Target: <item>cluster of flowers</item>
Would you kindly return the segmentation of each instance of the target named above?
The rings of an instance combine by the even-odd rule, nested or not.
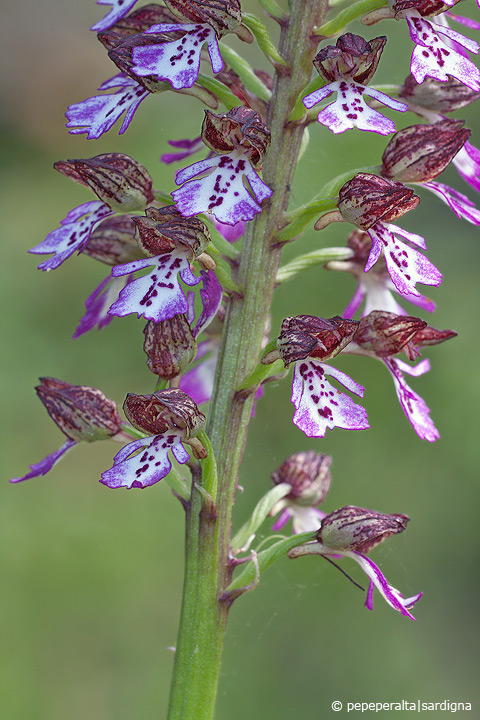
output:
[[[110,487],[140,488],[156,483],[171,471],[171,453],[180,464],[190,460],[189,447],[196,458],[206,457],[200,436],[206,419],[196,406],[210,399],[223,315],[222,296],[230,290],[219,282],[209,228],[210,216],[227,242],[235,242],[274,191],[259,176],[272,137],[265,121],[269,104],[246,87],[241,77],[223,62],[218,41],[229,31],[249,41],[238,0],[218,3],[172,0],[131,11],[136,0],[97,0],[113,8],[93,29],[121,72],[101,85],[104,92],[67,108],[69,132],[98,139],[125,113],[120,132],[125,132],[138,106],[150,93],[171,90],[196,97],[207,105],[200,138],[170,142],[181,152],[164,155],[164,162],[179,161],[206,147],[209,156],[177,172],[172,204],[166,204],[165,195],[154,190],[148,170],[128,155],[113,153],[55,163],[57,171],[93,190],[98,199],[75,207],[32,253],[51,255],[38,266],[43,270],[56,269],[77,251],[112,267],[111,272],[86,300],[86,311],[73,337],[132,313],[147,320],[144,345],[148,367],[159,378],[158,390],[150,395],[128,395],[123,408],[130,423],[122,423],[114,403],[96,389],[44,378],[36,391],[67,441],[14,483],[46,473],[75,443],[107,438],[128,443],[115,457],[113,467],[102,474],[101,482]],[[314,120],[307,111],[336,92],[336,100],[319,110],[318,121],[336,134],[355,127],[389,136],[396,126],[372,106],[379,103],[401,112],[410,110],[427,121],[396,132],[387,145],[377,174],[359,172],[339,189],[337,209],[319,218],[314,227],[319,231],[333,222],[350,222],[355,228],[348,237],[349,260],[328,262],[327,269],[351,272],[359,285],[343,316],[326,319],[306,314],[284,320],[275,349],[262,358],[265,365],[281,358],[286,366],[295,365],[292,392],[295,424],[309,437],[320,437],[335,427],[357,430],[368,428],[366,410],[326,381],[327,374],[354,395],[363,396],[364,388],[327,362],[341,352],[372,356],[383,362],[391,373],[400,404],[419,437],[433,442],[439,436],[425,403],[405,382],[403,372],[415,377],[429,371],[428,359],[411,366],[395,357],[403,351],[412,362],[423,348],[455,336],[452,330],[436,330],[421,319],[407,315],[392,293],[430,312],[435,303],[419,294],[416,284],[439,286],[443,275],[418,248],[426,250],[425,239],[391,223],[417,206],[420,199],[408,185],[423,186],[447,203],[457,216],[480,226],[480,212],[468,197],[434,180],[452,161],[465,181],[480,192],[480,152],[468,142],[470,132],[462,121],[447,119],[445,114],[469,104],[480,96],[480,73],[465,51],[478,53],[478,44],[447,26],[455,0],[389,0],[388,7],[364,17],[366,24],[387,18],[407,21],[414,47],[410,74],[395,100],[370,86],[387,38],[366,39],[348,32],[319,52],[313,61],[323,85],[303,97],[305,126]],[[374,584],[392,606],[406,614],[418,597],[406,599],[388,585],[379,570],[363,553],[379,539],[405,529],[406,516],[387,516],[357,508],[344,508],[323,518],[316,542],[296,554],[348,555],[360,563],[370,579],[366,606],[370,607]],[[317,491],[305,502],[303,486],[293,488],[274,512],[281,512],[276,529],[291,515],[298,521],[293,530],[318,528]],[[243,103],[217,115],[218,98],[198,73],[205,44],[216,79]],[[300,474],[313,482],[317,476],[316,460],[308,456]],[[273,80],[261,70],[256,76],[268,96]],[[199,298],[181,286],[200,286]],[[352,319],[366,299],[361,320]],[[474,29],[476,22],[455,18]]]

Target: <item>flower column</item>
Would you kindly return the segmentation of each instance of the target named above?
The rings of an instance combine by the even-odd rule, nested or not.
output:
[[[278,66],[267,123],[272,133],[271,146],[263,164],[263,179],[274,192],[261,213],[247,226],[241,260],[234,279],[243,290],[243,298],[232,297],[228,305],[207,429],[216,456],[218,472],[218,490],[212,478],[202,477],[202,486],[216,492],[215,507],[194,484],[187,520],[186,560],[184,593],[168,720],[210,720],[213,715],[223,641],[229,604],[221,600],[222,592],[228,585],[231,575],[228,555],[232,507],[237,484],[239,464],[242,456],[253,402],[253,394],[246,399],[235,395],[235,390],[258,363],[263,333],[271,303],[281,250],[275,243],[275,235],[281,225],[286,208],[304,128],[301,124],[288,124],[288,118],[301,92],[308,82],[319,38],[313,36],[313,28],[322,24],[326,11],[326,0],[318,0],[314,3],[292,0],[290,18],[281,22],[280,53],[289,67]]]

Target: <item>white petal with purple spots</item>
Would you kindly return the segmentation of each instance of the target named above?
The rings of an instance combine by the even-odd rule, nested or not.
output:
[[[365,269],[366,273],[376,263],[383,251],[387,268],[394,285],[400,294],[406,295],[421,296],[415,287],[417,282],[424,284],[437,286],[441,283],[442,275],[426,256],[402,242],[394,235],[401,235],[418,245],[424,239],[420,236],[409,233],[394,225],[378,222],[367,231],[372,240],[372,248]]]
[[[445,43],[440,36],[443,36],[472,52],[478,53],[479,49],[478,43],[445,26],[438,25],[431,20],[421,17],[417,11],[408,11],[406,15],[411,37],[416,44],[411,61],[411,72],[417,82],[422,83],[427,76],[440,81],[447,81],[450,74],[464,84],[476,91],[480,89],[480,71],[468,58],[459,53],[452,47],[452,43]]]
[[[55,253],[52,257],[39,264],[38,269],[46,271],[57,268],[76,251],[81,252],[85,246],[96,224],[107,216],[112,214],[112,210],[105,204],[100,201],[90,201],[79,206],[70,211],[62,221],[60,227],[49,233],[44,241],[28,251],[34,254],[46,254]]]
[[[107,15],[91,27],[91,31],[99,32],[107,29],[113,25],[126,15],[136,3],[138,0],[97,0],[97,4],[102,5],[111,5],[112,8]]]
[[[176,176],[176,184],[186,183],[182,187],[172,193],[177,209],[185,216],[190,216],[203,212],[211,213],[218,221],[233,226],[241,220],[250,220],[261,211],[260,202],[272,195],[272,191],[259,177],[243,152],[235,151],[228,155],[220,155],[194,164],[178,172]],[[243,183],[244,175],[248,179],[256,200],[249,193]],[[199,179],[191,179],[208,170],[209,174]]]
[[[364,94],[369,95],[380,102],[396,110],[403,112],[408,108],[405,104],[395,100],[380,92],[352,81],[338,80],[306,96],[303,100],[304,105],[308,108],[312,107],[335,91],[338,95],[335,101],[319,112],[317,121],[330,128],[335,135],[357,126],[360,130],[376,132],[383,135],[387,135],[395,131],[395,125],[392,121],[368,106],[363,98]]]
[[[109,94],[93,96],[81,102],[69,106],[65,114],[68,121],[66,126],[71,134],[78,134],[87,133],[87,139],[97,139],[111,128],[125,111],[126,113],[118,134],[123,134],[128,127],[139,105],[150,93],[134,80],[123,74],[120,74],[100,85],[99,91],[118,88],[116,92]]]
[[[308,437],[324,437],[326,430],[336,427],[355,430],[365,429],[369,427],[365,409],[355,403],[344,393],[333,387],[326,379],[327,374],[332,376],[350,391],[362,397],[364,389],[345,374],[323,363],[309,359],[298,361],[295,365],[291,401],[294,405],[296,410],[293,421]]]
[[[170,450],[180,464],[186,463],[190,456],[184,447],[181,440],[181,431],[178,432],[170,432],[152,437],[144,438],[133,442],[124,447],[115,457],[113,467],[103,473],[100,482],[111,488],[143,488],[155,484],[169,473],[172,464],[168,455]]]
[[[398,359],[388,358],[384,361],[392,375],[398,399],[406,416],[420,438],[433,442],[440,437],[437,429],[429,416],[430,410],[421,397],[418,395],[408,386],[403,377],[402,371],[416,377],[427,372],[430,368],[429,360],[424,360],[412,367]]]
[[[143,316],[156,322],[172,318],[174,315],[186,313],[188,309],[187,300],[178,280],[179,274],[183,282],[191,286],[196,284],[201,280],[193,275],[190,269],[189,261],[182,250],[176,250],[171,253],[135,261],[114,267],[111,274],[115,277],[126,275],[148,267],[153,267],[149,273],[131,282],[122,290],[118,299],[110,308],[109,313],[118,316],[125,316],[132,313],[137,313],[138,317]]]
[[[133,72],[140,76],[156,75],[160,80],[168,80],[174,89],[181,89],[193,86],[198,77],[200,67],[201,51],[204,44],[208,42],[208,50],[214,74],[223,69],[223,62],[220,54],[217,37],[213,29],[207,24],[158,24],[150,27],[146,33],[163,33],[185,31],[183,37],[175,41],[141,46],[133,49]]]

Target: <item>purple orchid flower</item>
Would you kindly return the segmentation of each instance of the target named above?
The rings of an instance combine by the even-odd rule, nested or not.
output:
[[[53,252],[53,256],[40,264],[37,269],[48,271],[58,267],[75,252],[81,253],[87,242],[94,227],[103,219],[114,212],[106,204],[100,201],[90,201],[72,209],[62,221],[60,227],[50,232],[42,242],[28,251],[34,254],[49,254]]]
[[[478,55],[479,49],[479,44],[445,25],[436,24],[431,18],[422,17],[417,10],[408,10],[401,14],[407,20],[411,38],[416,45],[411,58],[411,72],[418,83],[422,83],[426,77],[431,77],[440,81],[447,81],[449,75],[454,77],[464,84],[476,91],[480,89],[480,71],[466,56],[455,49],[454,44]]]
[[[400,228],[395,225],[378,221],[371,227],[367,231],[372,241],[372,247],[365,268],[365,274],[375,265],[383,251],[387,269],[393,283],[400,294],[421,297],[415,286],[417,282],[423,284],[437,286],[441,283],[442,275],[426,256],[402,242],[397,236],[403,237],[411,243],[426,250],[426,244],[423,237]]]
[[[165,80],[170,82],[173,88],[178,89],[192,87],[198,78],[202,47],[206,42],[214,74],[220,72],[224,67],[215,30],[207,23],[190,24],[172,23],[161,23],[150,27],[145,34],[158,33],[184,32],[183,38],[176,40],[133,48],[133,62],[132,71],[139,76],[145,76],[156,75],[159,80]]]
[[[404,412],[415,431],[420,438],[432,442],[436,440],[440,437],[439,433],[429,415],[430,411],[423,399],[410,388],[405,381],[402,373],[406,373],[414,377],[424,374],[430,370],[430,364],[428,359],[423,360],[413,367],[398,359],[394,358],[382,358],[392,375],[398,399]]]
[[[165,477],[171,471],[171,462],[169,456],[170,451],[178,462],[182,464],[188,461],[190,457],[182,441],[182,431],[175,431],[171,430],[152,437],[148,437],[137,440],[123,447],[115,457],[113,467],[102,473],[100,482],[111,488],[143,488],[153,485]]]
[[[97,139],[113,127],[117,120],[125,113],[119,134],[123,134],[131,122],[136,111],[141,103],[150,93],[134,80],[123,73],[121,73],[106,81],[99,87],[99,91],[114,90],[114,92],[90,97],[83,101],[69,106],[65,114],[68,121],[66,126],[71,134],[78,134],[87,133],[87,139]]]
[[[220,222],[229,225],[235,225],[240,221],[252,220],[261,210],[260,202],[272,196],[273,192],[261,179],[244,153],[236,150],[227,155],[217,155],[202,161],[197,162],[178,172],[175,179],[176,183],[183,186],[171,193],[177,208],[183,215],[188,217],[204,212],[211,214]],[[253,198],[243,183],[244,176],[248,181],[254,196]]]
[[[332,429],[336,427],[353,430],[367,429],[369,426],[365,409],[353,402],[349,396],[333,387],[326,379],[327,374],[336,380],[348,390],[358,396],[363,398],[364,388],[344,373],[329,365],[310,359],[304,359],[296,362],[294,372],[291,401],[295,407],[293,422],[304,432],[307,437],[324,437],[327,429]]]
[[[139,317],[143,316],[156,322],[171,318],[175,315],[187,313],[188,303],[184,293],[179,283],[178,275],[185,284],[192,286],[200,282],[200,278],[194,276],[190,268],[190,260],[186,249],[177,249],[172,252],[131,262],[116,266],[112,270],[112,277],[121,277],[144,269],[148,267],[152,268],[149,273],[128,283],[120,293],[119,298],[111,306],[108,313],[121,317],[134,313]]]
[[[92,26],[91,30],[95,32],[100,32],[109,28],[125,16],[132,8],[136,4],[137,0],[97,0],[97,4],[102,5],[111,5],[112,8],[105,17]]]
[[[351,80],[342,79],[331,83],[309,94],[303,99],[303,103],[308,110],[336,91],[337,97],[335,101],[319,112],[317,118],[320,123],[328,127],[336,134],[357,127],[361,130],[374,132],[385,135],[395,132],[395,123],[367,105],[362,96],[367,95],[389,107],[400,112],[404,112],[408,109],[406,104],[391,98],[384,93]]]

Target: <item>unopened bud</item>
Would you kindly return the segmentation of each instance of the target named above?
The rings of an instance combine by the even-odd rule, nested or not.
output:
[[[55,162],[54,166],[59,172],[76,181],[91,188],[100,199],[116,212],[130,212],[142,209],[154,198],[152,190],[152,180],[146,169],[139,163],[129,156],[121,153],[108,153],[99,155],[89,159],[79,159]]]
[[[435,345],[457,336],[456,332],[452,330],[439,330],[427,325],[423,328],[422,328],[416,332],[412,339],[412,344],[417,347],[422,347]]]
[[[248,158],[254,167],[259,168],[271,142],[271,133],[267,126],[262,122],[260,114],[250,108],[242,106],[232,109],[228,112],[217,115],[208,110],[205,111],[205,116],[202,128],[202,140],[210,149],[220,154],[227,154],[236,150],[247,152]]]
[[[241,4],[239,0],[196,0],[165,0],[165,5],[173,12],[182,19],[194,23],[207,23],[213,28],[219,38],[228,33],[234,32],[239,26],[242,20]]]
[[[407,78],[399,95],[403,99],[410,101],[421,107],[441,113],[453,112],[472,103],[480,97],[480,92],[476,92],[466,85],[452,76],[448,76],[447,82],[442,82],[430,77],[426,77],[422,83],[418,83],[411,74]]]
[[[192,261],[204,252],[210,240],[210,234],[205,224],[196,217],[185,217],[172,205],[161,208],[148,207],[145,212],[145,216],[135,217],[134,221],[137,227],[137,242],[145,254],[151,257],[168,253],[179,247],[188,251],[188,255]]]
[[[353,506],[346,506],[327,515],[322,521],[320,529],[317,535],[317,540],[327,547],[341,552],[343,550],[365,553],[369,551],[378,544],[391,535],[399,533],[405,530],[410,517],[400,514],[384,514],[370,510]]]
[[[396,133],[388,143],[382,157],[382,175],[388,178],[407,183],[412,182],[426,182],[435,178],[445,169],[471,135],[470,130],[463,128],[464,121],[447,119],[433,124],[419,124],[408,127]]]
[[[171,379],[181,374],[195,358],[197,350],[197,345],[185,315],[181,314],[169,319],[156,323],[150,320],[144,328],[145,338],[143,348],[147,356],[147,365],[151,372],[161,378]]]
[[[447,4],[441,0],[388,0],[388,5],[398,20],[403,12],[415,10],[425,17],[430,17],[446,11],[451,10],[453,5],[460,1],[458,0],[451,1]]]
[[[307,451],[294,454],[288,457],[272,475],[271,479],[275,485],[285,483],[291,486],[291,492],[285,497],[301,505],[310,506],[317,506],[323,501],[329,492],[331,481],[330,467],[332,459],[329,455],[318,454],[313,451]]]
[[[193,400],[184,392],[176,388],[172,388],[156,392],[150,395],[144,395],[128,394],[123,407],[126,417],[134,427],[150,435],[156,435],[161,434],[171,429],[182,429],[182,440],[187,441],[195,437],[205,424],[205,416],[201,413]]]
[[[359,325],[358,321],[347,320],[338,316],[328,319],[307,315],[301,315],[295,317],[287,318],[283,321],[280,336],[277,342],[277,349],[280,356],[286,366],[295,361],[309,357],[325,360],[335,357],[352,340]]]
[[[340,188],[338,208],[343,220],[351,223],[362,230],[367,230],[379,221],[390,222],[400,217],[418,205],[419,199],[412,190],[401,183],[386,179],[370,173],[359,173]]]
[[[337,38],[336,46],[328,46],[319,51],[314,59],[313,63],[319,74],[329,83],[343,78],[347,78],[361,84],[366,85],[372,78],[378,65],[387,38],[383,36],[375,38],[368,42],[362,37],[349,32]]]
[[[40,378],[41,385],[36,387],[37,395],[45,406],[50,416],[63,433],[71,440],[89,442],[106,439],[114,436],[121,431],[121,419],[117,411],[115,403],[109,399],[97,388],[73,385],[63,381],[52,378]]]
[[[106,218],[93,230],[84,249],[83,253],[99,261],[112,266],[125,263],[145,257],[135,239],[136,227],[131,217],[127,215],[114,215]]]
[[[379,357],[388,357],[398,353],[413,339],[416,333],[427,327],[427,323],[419,318],[399,315],[391,312],[375,310],[361,319],[360,324],[355,336],[355,342],[365,350],[374,353]]]

